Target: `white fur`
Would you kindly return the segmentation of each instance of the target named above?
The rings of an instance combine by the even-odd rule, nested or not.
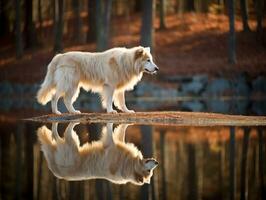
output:
[[[113,131],[113,126],[110,122],[104,130],[103,128],[103,134],[101,139],[90,144],[86,143],[81,146],[79,139],[75,131],[73,130],[76,125],[75,123],[70,123],[66,129],[63,138],[60,137],[57,131],[57,125],[55,122],[52,126],[52,131],[45,126],[39,128],[37,132],[39,140],[41,144],[41,148],[43,152],[49,168],[56,177],[67,180],[83,180],[99,178],[108,180],[115,183],[122,184],[129,182],[139,185],[150,182],[150,179],[153,174],[153,169],[157,166],[158,162],[154,159],[143,159],[142,154],[133,143],[125,143],[125,132],[128,125],[126,124],[120,125]]]
[[[137,83],[142,78],[143,72],[154,73],[159,69],[154,63],[149,48],[140,47],[128,48],[115,48],[99,53],[80,52],[74,51],[56,55],[48,66],[48,70],[44,81],[37,95],[38,103],[45,104],[51,100],[52,110],[55,114],[60,114],[57,108],[57,103],[60,97],[64,97],[64,102],[69,112],[74,113],[81,113],[73,108],[73,103],[78,96],[80,87],[83,87],[85,90],[99,93],[102,98],[102,106],[107,109],[107,112],[116,112],[112,106],[113,101],[117,108],[125,112],[135,112],[128,109],[125,103],[125,97],[124,92],[128,90],[132,90]],[[141,53],[140,56],[135,56]]]

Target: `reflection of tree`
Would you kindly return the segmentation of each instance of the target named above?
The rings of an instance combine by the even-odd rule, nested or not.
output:
[[[185,173],[186,175],[187,154],[186,156],[185,146],[183,138],[180,138],[177,144],[178,145],[177,152],[177,162],[176,160],[177,166],[177,188],[178,186],[177,194],[179,198],[176,199],[185,199],[185,195],[186,187],[185,182],[186,184],[186,179],[184,175]]]
[[[162,180],[161,183],[162,181],[161,185],[162,183],[161,199],[167,199],[167,186],[166,182],[165,165],[165,131],[161,131],[160,134],[160,147],[161,163],[161,178]]]
[[[226,164],[225,166],[226,160],[226,151],[225,146],[226,148],[226,144],[225,142],[221,140],[220,143],[221,148],[219,156],[219,161],[220,165],[219,172],[219,180],[220,196],[222,200],[224,196],[224,190],[223,190],[225,183],[224,176],[225,178]],[[219,133],[221,137],[222,135],[221,131],[220,130]]]
[[[258,130],[259,147],[259,175],[260,191],[260,195],[261,199],[265,199],[266,197],[265,189],[266,190],[264,183],[265,168],[264,163],[265,165],[265,149],[264,151],[265,145],[265,138],[263,136],[263,131],[261,127],[259,127]]]
[[[246,182],[247,176],[246,177],[247,169],[247,157],[249,141],[250,129],[248,128],[244,128],[244,136],[242,144],[242,153],[241,166],[240,183],[240,199],[243,200],[247,199],[247,190],[246,186],[247,180]]]
[[[23,179],[22,176],[22,151],[22,137],[25,130],[25,124],[21,123],[19,123],[18,126],[15,137],[16,147],[16,179],[15,194],[15,198],[18,199],[21,197],[22,189],[22,187],[21,189]]]
[[[110,183],[108,181],[99,179],[97,179],[93,182],[95,182],[95,186],[94,184],[95,189],[95,193],[96,199],[100,200],[103,199],[112,199],[112,192]],[[89,134],[89,141],[87,142],[93,142],[91,141],[99,140],[101,136],[100,134],[101,130],[101,125],[99,124],[90,124],[90,126],[87,126]]]
[[[230,135],[229,158],[229,174],[230,174],[229,179],[230,187],[229,185],[230,195],[230,199],[233,200],[235,199],[235,127],[230,127]]]
[[[197,178],[196,161],[196,153],[194,144],[189,144],[187,145],[188,155],[188,163],[187,180],[187,186],[188,190],[187,199],[198,199],[198,193]]]
[[[141,150],[144,157],[152,157],[152,127],[150,126],[141,126],[141,133],[142,137],[141,146]],[[145,184],[141,187],[141,199],[150,199],[150,190],[152,194],[152,199],[156,198],[155,197],[154,192],[155,194],[154,187],[154,179],[151,179],[151,185]]]
[[[69,199],[74,199],[72,200],[79,199],[84,199],[84,181],[73,181],[69,182]]]
[[[41,189],[41,181],[43,177],[43,167],[42,169],[43,161],[43,155],[41,151],[39,151],[38,154],[39,155],[38,166],[37,182],[37,199],[40,199]]]
[[[25,142],[26,142],[25,147],[25,153],[26,167],[27,171],[26,172],[27,176],[26,178],[27,196],[28,194],[27,199],[33,199],[33,184],[34,186],[33,178],[34,168],[33,149],[35,133],[34,131],[35,129],[33,125],[28,123],[25,136],[26,137]]]

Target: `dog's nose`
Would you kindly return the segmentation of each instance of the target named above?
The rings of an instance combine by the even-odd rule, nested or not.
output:
[[[160,163],[157,161],[155,161],[155,165],[158,165]]]
[[[158,71],[160,69],[157,67],[155,67],[155,70]]]

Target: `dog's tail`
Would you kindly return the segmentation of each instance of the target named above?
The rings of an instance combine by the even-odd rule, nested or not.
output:
[[[56,148],[56,141],[52,139],[52,134],[51,130],[50,130],[45,126],[41,126],[37,131],[38,139],[41,145],[41,149],[43,152],[46,158],[49,158],[49,160],[52,160],[52,155],[54,150],[55,152]]]
[[[52,60],[48,66],[48,70],[46,75],[44,81],[41,86],[37,93],[37,100],[39,103],[44,105],[51,100],[54,93],[54,90],[53,90],[55,86],[54,81],[54,72],[56,68],[58,62],[58,58],[62,55],[61,54],[57,54]]]
[[[47,126],[43,126],[41,127],[37,130],[37,132],[38,138],[42,146],[43,149],[43,146],[49,145],[50,146],[55,146],[56,143],[54,139],[53,141],[52,134],[51,130],[46,127]]]
[[[52,137],[52,131],[45,126],[41,126],[37,131],[38,139],[41,145],[41,149],[48,164],[49,169],[53,171],[54,172],[58,171],[56,167],[54,155],[55,150],[56,152],[57,146],[56,139],[55,141]]]

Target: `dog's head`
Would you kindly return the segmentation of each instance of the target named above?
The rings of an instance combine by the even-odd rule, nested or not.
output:
[[[139,162],[135,165],[134,174],[134,179],[133,183],[137,185],[143,185],[145,183],[150,183],[150,180],[153,174],[153,170],[157,167],[158,163],[155,159],[151,158],[146,158],[148,159],[143,159],[139,160]]]
[[[141,47],[141,46],[136,48],[135,53],[134,59],[135,61],[135,67],[139,73],[145,72],[151,74],[152,74],[156,73],[159,69],[155,63],[154,64],[153,59],[150,51],[150,47]]]

